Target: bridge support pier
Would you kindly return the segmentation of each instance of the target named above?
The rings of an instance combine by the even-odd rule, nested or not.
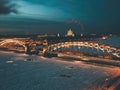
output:
[[[31,52],[31,50],[29,44],[24,45],[26,46],[25,51],[26,54],[30,54]]]

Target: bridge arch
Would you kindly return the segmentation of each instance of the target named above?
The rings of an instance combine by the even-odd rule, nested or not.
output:
[[[15,43],[21,45],[24,49],[26,53],[27,49],[27,48],[24,42],[17,40],[11,39],[7,39],[5,40],[4,40],[0,42],[0,46],[2,46],[7,43]]]
[[[79,42],[75,41],[77,42],[62,42],[54,44],[49,45],[48,47],[48,51],[54,51],[58,49],[63,47],[76,46],[81,47],[82,46],[89,47],[101,50],[101,51],[109,53],[112,55],[116,56],[116,57],[120,58],[120,49],[109,45],[107,44],[100,43],[94,42]]]

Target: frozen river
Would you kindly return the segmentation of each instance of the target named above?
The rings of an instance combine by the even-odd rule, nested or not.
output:
[[[4,52],[0,51],[0,90],[101,90],[100,88],[104,87],[105,85],[109,80],[111,78],[118,72],[118,69],[113,67],[103,66],[99,66],[87,64],[79,61],[66,61],[55,58],[45,58],[38,56],[29,56],[22,54],[17,54],[10,52]],[[28,58],[30,58],[34,60],[32,61],[24,61]]]
[[[120,49],[120,36],[111,36],[110,38],[109,36],[107,40],[96,40],[96,42],[99,42],[111,45],[117,47],[119,47]]]

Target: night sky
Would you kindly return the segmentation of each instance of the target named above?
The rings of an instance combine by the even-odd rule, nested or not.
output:
[[[66,33],[66,31],[70,28],[72,28],[75,33],[120,33],[120,0],[0,0],[0,32],[3,33],[42,33],[40,34],[47,33]]]

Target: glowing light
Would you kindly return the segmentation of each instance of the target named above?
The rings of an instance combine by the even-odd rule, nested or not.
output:
[[[114,48],[116,53],[113,52],[113,46],[111,50],[111,46],[99,43],[91,42],[92,43],[87,42],[63,42],[65,43],[61,42],[63,43],[53,44],[48,47],[51,48],[51,51],[56,50],[59,48],[64,47],[69,48],[69,46],[78,46],[79,50],[80,49],[80,45],[81,46],[91,47],[97,49],[97,51],[100,50],[104,52],[110,53],[118,58],[120,58],[119,51],[119,49],[115,48]],[[111,58],[110,56],[109,58]],[[83,44],[81,44],[81,43],[82,43]],[[92,44],[92,47],[91,45]],[[107,56],[107,58],[108,58],[108,57]]]
[[[4,41],[0,42],[0,46],[2,46],[7,43],[12,43],[10,42],[16,43],[24,47],[26,52],[27,49],[24,43],[20,41],[11,39],[6,39],[8,40],[2,40]]]

